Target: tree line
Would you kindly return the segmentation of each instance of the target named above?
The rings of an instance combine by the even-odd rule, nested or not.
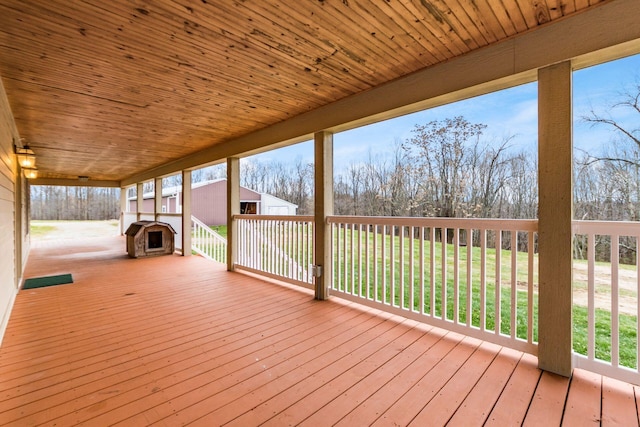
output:
[[[482,217],[535,218],[537,199],[536,161],[534,156],[524,150],[514,150],[510,145],[511,137],[496,141],[483,135],[486,125],[470,123],[462,116],[415,126],[412,132],[413,136],[405,141],[396,141],[393,155],[385,158],[370,152],[364,161],[351,164],[346,172],[336,177],[336,214],[428,217]]]
[[[48,186],[29,186],[31,219],[40,220],[106,220],[120,218],[120,188],[114,188]]]

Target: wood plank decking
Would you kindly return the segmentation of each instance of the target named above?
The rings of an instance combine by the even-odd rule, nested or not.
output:
[[[571,380],[537,370],[536,357],[336,299],[324,302],[314,301],[310,292],[264,281],[242,274],[226,272],[221,266],[198,257],[168,256],[144,259],[127,259],[122,237],[58,243],[32,249],[25,277],[73,273],[74,284],[20,291],[0,352],[0,425],[102,426],[183,425],[283,426],[426,425],[638,425],[639,388],[577,369]]]

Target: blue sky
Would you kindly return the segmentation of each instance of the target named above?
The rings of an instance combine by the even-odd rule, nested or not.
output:
[[[360,162],[370,154],[384,156],[392,153],[395,141],[403,141],[409,138],[414,125],[461,115],[471,122],[486,124],[485,136],[491,140],[502,141],[505,137],[512,136],[511,146],[519,151],[525,149],[535,153],[537,141],[537,83],[532,83],[423,111],[343,132],[334,135],[334,162],[336,174],[340,173],[351,164]],[[593,128],[579,119],[593,108],[600,111],[619,94],[635,82],[640,80],[640,54],[627,58],[576,71],[573,77],[574,105],[574,147],[594,152],[611,140],[611,132],[605,129]],[[309,141],[257,155],[250,158],[262,161],[294,161],[299,158],[306,162],[313,163],[313,143]],[[637,115],[623,114],[619,111],[613,111],[617,119],[622,121],[637,120]]]

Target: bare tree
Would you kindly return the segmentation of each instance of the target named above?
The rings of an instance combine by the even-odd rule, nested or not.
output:
[[[508,137],[496,146],[489,143],[482,144],[476,143],[471,150],[469,165],[471,178],[468,186],[470,190],[468,197],[468,206],[465,214],[476,217],[492,217],[499,216],[502,210],[503,196],[503,190],[509,178],[508,164],[509,160],[506,155],[512,137]]]
[[[598,111],[593,108],[581,119],[592,126],[611,130],[613,135],[608,141],[601,143],[599,151],[585,152],[577,163],[575,200],[576,206],[576,217],[584,219],[630,220],[636,221],[640,220],[640,80],[619,95],[618,99]],[[599,176],[601,181],[596,184],[587,174]],[[589,209],[589,203],[601,205],[598,209]],[[589,180],[589,186],[585,180]]]
[[[286,196],[288,201],[297,205],[299,214],[304,215],[313,213],[313,194],[314,184],[313,186],[314,173],[313,164],[305,163],[298,156],[293,167],[291,176],[290,193]]]
[[[260,161],[254,160],[243,159],[241,163],[240,184],[244,187],[260,192],[267,192],[268,172],[270,168],[266,166]]]
[[[353,215],[358,215],[360,212],[360,206],[361,190],[363,178],[363,171],[360,165],[355,163],[351,163],[347,171],[347,175],[349,179],[348,187],[351,198],[352,203],[351,204],[350,213]]]
[[[624,114],[640,114],[640,81],[637,81],[632,87],[620,94],[619,100],[615,101],[609,105],[604,107],[600,112],[591,107],[590,113],[582,118],[585,122],[590,123],[594,126],[604,126],[613,130],[619,137],[620,144],[632,144],[636,149],[640,149],[640,126],[636,118],[633,125],[638,127],[628,127],[618,118]],[[623,157],[615,157],[604,157],[601,159],[629,163],[630,159]]]
[[[530,219],[537,218],[538,191],[537,174],[537,159],[534,155],[524,152],[508,157],[506,167],[508,170],[507,174],[508,178],[504,181],[503,193],[505,201],[502,212],[495,213],[497,217],[502,217],[520,219]]]
[[[470,179],[469,170],[470,165],[468,161],[469,149],[476,145],[486,125],[469,123],[462,115],[451,119],[431,121],[425,125],[416,125],[413,131],[415,135],[402,144],[414,166],[425,179],[425,192],[429,199],[436,217],[449,217],[464,216],[465,191]]]

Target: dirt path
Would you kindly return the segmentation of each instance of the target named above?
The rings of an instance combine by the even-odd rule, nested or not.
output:
[[[637,275],[635,270],[618,269],[618,284],[620,292],[619,301],[619,309],[621,313],[632,315],[636,315],[637,309]],[[610,291],[611,283],[611,270],[609,266],[601,265],[595,265],[594,283],[596,291],[594,300],[596,308],[611,310],[611,295]],[[574,284],[582,282],[583,286],[574,286],[573,297],[574,303],[586,307],[588,300],[588,293],[587,289],[588,277],[587,264],[575,262],[573,270],[573,278]]]

